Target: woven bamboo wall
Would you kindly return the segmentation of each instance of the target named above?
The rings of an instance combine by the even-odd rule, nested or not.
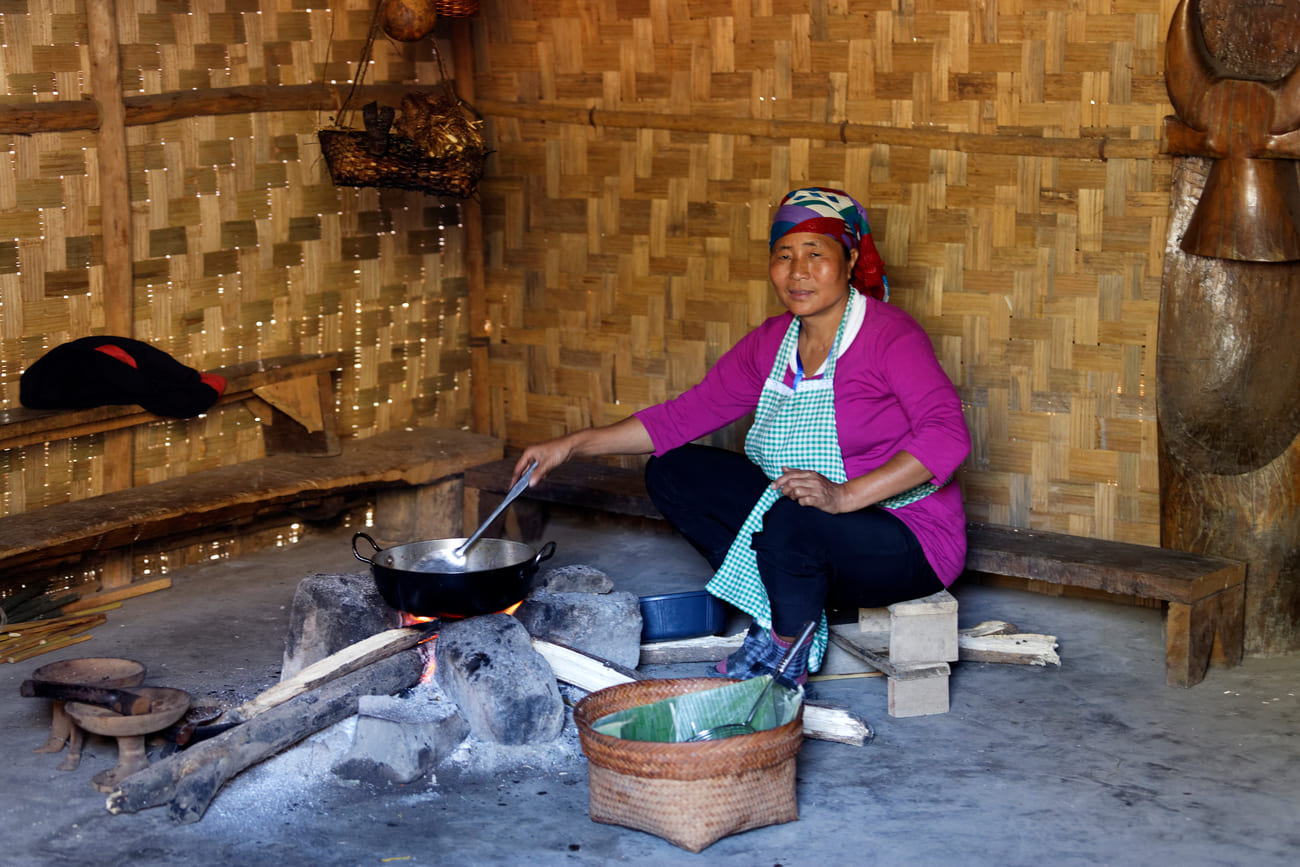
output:
[[[128,128],[134,271],[134,335],[201,369],[288,353],[351,350],[357,364],[344,372],[339,413],[345,430],[363,435],[414,422],[457,428],[467,424],[469,399],[463,232],[457,203],[417,193],[334,187],[314,136],[333,116],[317,110],[205,116]],[[0,407],[17,405],[19,374],[56,344],[104,331],[104,268],[95,131],[0,136]],[[373,0],[117,0],[123,95],[184,93],[192,89],[353,81],[371,22]],[[89,95],[86,6],[91,0],[0,0],[0,99],[10,105],[76,100]],[[261,455],[260,428],[245,409],[230,406],[196,423],[159,423],[139,432],[135,449],[136,484]],[[0,452],[0,506],[6,514],[102,492],[102,437],[85,437],[49,446]],[[439,80],[432,39],[411,45],[378,41],[365,83]]]
[[[971,518],[1157,544],[1159,518],[1154,399],[1154,347],[1168,208],[1170,162],[1158,153],[1162,118],[1170,112],[1163,80],[1163,47],[1173,0],[1022,2],[833,0],[709,3],[654,0],[486,0],[476,26],[476,99],[489,119],[494,156],[482,191],[487,247],[492,431],[517,446],[591,423],[609,422],[688,387],[747,330],[777,309],[765,275],[769,210],[788,189],[812,184],[845,187],[866,203],[897,303],[921,320],[964,399],[975,448],[961,475]],[[734,431],[717,441],[738,444]]]

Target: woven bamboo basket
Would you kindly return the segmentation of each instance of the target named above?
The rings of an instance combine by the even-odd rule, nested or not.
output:
[[[412,139],[390,135],[388,151],[382,155],[373,155],[367,150],[368,135],[365,131],[342,130],[318,130],[322,150],[333,182],[340,186],[396,188],[467,199],[473,195],[483,174],[484,164],[481,154],[456,155],[446,158],[433,158]]]
[[[620,825],[653,834],[689,851],[697,853],[723,837],[764,826],[797,820],[796,757],[802,742],[802,709],[796,720],[778,728],[720,740],[695,743],[662,743],[619,739],[593,731],[590,724],[607,714],[679,695],[722,686],[729,682],[715,677],[637,681],[602,689],[585,697],[574,710],[581,744],[589,763],[590,817],[595,822]]]
[[[479,10],[480,0],[435,0],[434,7],[437,14],[443,17],[473,17]]]

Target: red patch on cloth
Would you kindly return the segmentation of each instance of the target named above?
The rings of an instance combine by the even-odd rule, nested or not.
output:
[[[200,376],[201,381],[213,389],[220,395],[224,393],[227,383],[225,378],[217,374],[211,373],[202,373]]]
[[[125,350],[118,346],[110,344],[106,344],[101,346],[95,347],[95,350],[101,352],[127,364],[133,368],[137,368],[138,366],[134,358]]]

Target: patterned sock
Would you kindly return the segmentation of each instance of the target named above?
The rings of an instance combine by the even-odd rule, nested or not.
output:
[[[784,673],[778,678],[778,682],[790,688],[805,685],[808,679],[808,664],[813,635],[810,635],[807,641],[796,649]],[[790,647],[792,642],[784,641],[772,631],[772,643],[777,652],[776,659],[768,673],[775,673],[775,669],[779,665],[780,659]]]
[[[769,631],[756,622],[752,622],[741,647],[725,659],[708,668],[706,674],[719,675],[742,679],[747,679],[763,672],[755,672],[754,668],[764,659],[771,655],[771,635]]]

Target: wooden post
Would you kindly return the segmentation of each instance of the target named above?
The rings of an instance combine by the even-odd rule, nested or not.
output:
[[[1300,263],[1266,264],[1204,258],[1182,253],[1176,242],[1191,215],[1206,177],[1208,161],[1191,157],[1176,164],[1172,193],[1174,204],[1163,279],[1157,359],[1158,444],[1162,546],[1232,558],[1247,563],[1244,642],[1248,655],[1271,655],[1300,650],[1300,569],[1293,552],[1300,549],[1300,491],[1294,481],[1300,476],[1300,368],[1295,355],[1294,336],[1300,328],[1300,296],[1295,289]]]
[[[91,53],[91,85],[101,113],[97,143],[98,180],[105,265],[104,293],[105,329],[110,335],[130,337],[132,332],[132,242],[125,113],[120,84],[120,52],[117,33],[115,0],[102,0],[85,6]]]
[[[99,107],[100,121],[96,148],[104,263],[102,306],[104,313],[104,333],[115,336],[131,337],[133,332],[133,258],[125,113],[120,83],[120,59],[115,0],[101,0],[86,5],[91,65],[91,87]],[[105,433],[104,473],[105,493],[133,486],[134,455],[132,430],[124,429]],[[130,547],[110,553],[104,565],[101,582],[104,589],[122,586],[131,582],[133,557]]]
[[[471,430],[480,433],[489,433],[491,426],[488,361],[489,352],[488,310],[484,270],[484,243],[481,205],[475,197],[463,201],[461,205],[466,240],[465,259],[469,301],[469,341],[471,357]],[[474,81],[472,40],[470,18],[454,18],[452,24],[453,46],[453,72],[458,95],[472,106],[474,99]]]
[[[1163,277],[1157,357],[1157,404],[1162,543],[1166,547],[1230,557],[1247,563],[1244,625],[1246,654],[1281,655],[1300,649],[1300,531],[1300,365],[1295,352],[1295,335],[1300,329],[1300,262],[1251,262],[1191,255],[1179,248],[1205,187],[1212,161],[1198,156],[1176,160],[1171,192],[1172,206]],[[1239,0],[1200,0],[1200,24],[1207,48],[1232,76],[1268,81],[1289,71],[1277,67],[1294,65],[1293,47],[1300,36],[1300,8],[1291,3],[1268,8]],[[1236,232],[1252,232],[1248,221],[1237,221]],[[1178,58],[1170,57],[1170,76],[1178,75]],[[1242,137],[1279,130],[1241,130]]]

